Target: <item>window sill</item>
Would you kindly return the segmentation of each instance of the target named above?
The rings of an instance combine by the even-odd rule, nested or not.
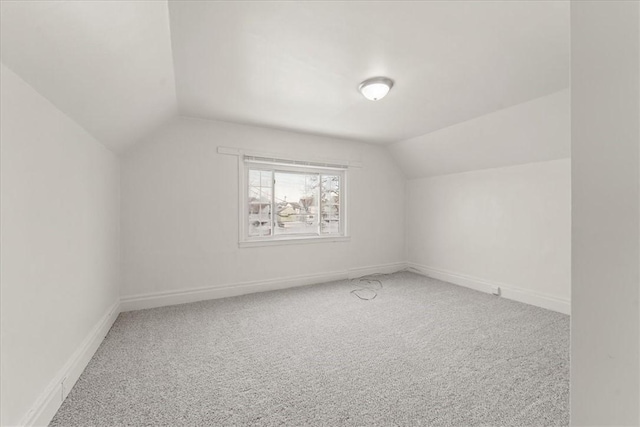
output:
[[[239,248],[270,246],[304,244],[317,243],[346,242],[350,241],[350,236],[339,236],[313,237],[305,236],[303,237],[296,237],[276,238],[267,240],[245,241],[239,242]]]

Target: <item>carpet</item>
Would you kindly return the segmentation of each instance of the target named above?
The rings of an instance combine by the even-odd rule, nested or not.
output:
[[[275,426],[556,426],[569,424],[569,316],[500,298],[405,271],[373,278],[381,282],[343,281],[132,312],[122,312],[53,420],[50,426]],[[368,286],[371,291],[351,292]]]

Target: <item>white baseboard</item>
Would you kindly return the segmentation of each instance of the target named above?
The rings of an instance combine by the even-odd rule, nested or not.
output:
[[[493,286],[500,286],[503,297],[517,301],[570,315],[570,301],[552,296],[533,292],[519,288],[414,263],[397,262],[393,263],[318,274],[295,276],[260,281],[244,282],[230,285],[146,294],[124,297],[118,302],[111,306],[98,322],[24,417],[20,425],[27,426],[46,426],[50,422],[102,342],[120,312],[151,308],[247,294],[308,285],[332,281],[351,279],[374,274],[388,274],[407,269],[423,275],[491,294]]]
[[[384,274],[399,271],[406,268],[406,262],[395,263],[364,267],[318,274],[294,276],[257,281],[244,282],[220,286],[216,286],[174,291],[169,291],[121,297],[121,312],[166,306],[243,295],[253,293],[310,285],[314,284],[360,277],[371,274]]]
[[[25,426],[47,426],[54,416],[102,342],[120,312],[119,307],[119,301],[111,306],[97,323],[73,354],[36,401],[32,407],[19,424]]]
[[[365,267],[350,269],[348,272],[348,278],[351,279],[357,278],[374,274],[389,274],[404,270],[408,267],[406,262],[398,262],[392,263],[379,265],[375,266]]]
[[[458,273],[448,271],[415,263],[410,262],[406,264],[410,271],[457,285],[488,293],[492,293],[493,287],[499,287],[501,292],[501,297],[558,312],[565,314],[570,315],[571,311],[571,304],[570,300],[528,290],[496,282],[481,279]]]
[[[371,274],[386,274],[406,269],[406,263],[401,262],[333,272],[240,283],[219,287],[202,288],[124,297],[109,308],[43,392],[20,422],[20,426],[46,426],[53,418],[74,385],[102,342],[120,312],[228,297],[313,284],[359,277]]]

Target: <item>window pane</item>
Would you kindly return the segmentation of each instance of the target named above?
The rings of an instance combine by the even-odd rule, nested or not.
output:
[[[273,230],[275,235],[318,234],[318,222],[319,176],[315,174],[275,172],[275,182],[274,186],[275,196],[276,225]]]
[[[326,234],[340,234],[340,176],[336,175],[322,175],[321,180],[321,200],[322,204],[321,227],[321,233]]]
[[[271,213],[272,185],[273,179],[271,171],[266,171],[250,169],[248,179],[248,210],[248,237],[268,236],[272,235],[272,218]]]

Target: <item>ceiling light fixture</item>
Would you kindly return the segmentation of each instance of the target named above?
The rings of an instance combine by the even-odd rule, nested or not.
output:
[[[364,81],[360,84],[358,89],[364,97],[372,101],[376,101],[384,98],[393,86],[394,82],[390,79],[386,77],[374,77]]]

